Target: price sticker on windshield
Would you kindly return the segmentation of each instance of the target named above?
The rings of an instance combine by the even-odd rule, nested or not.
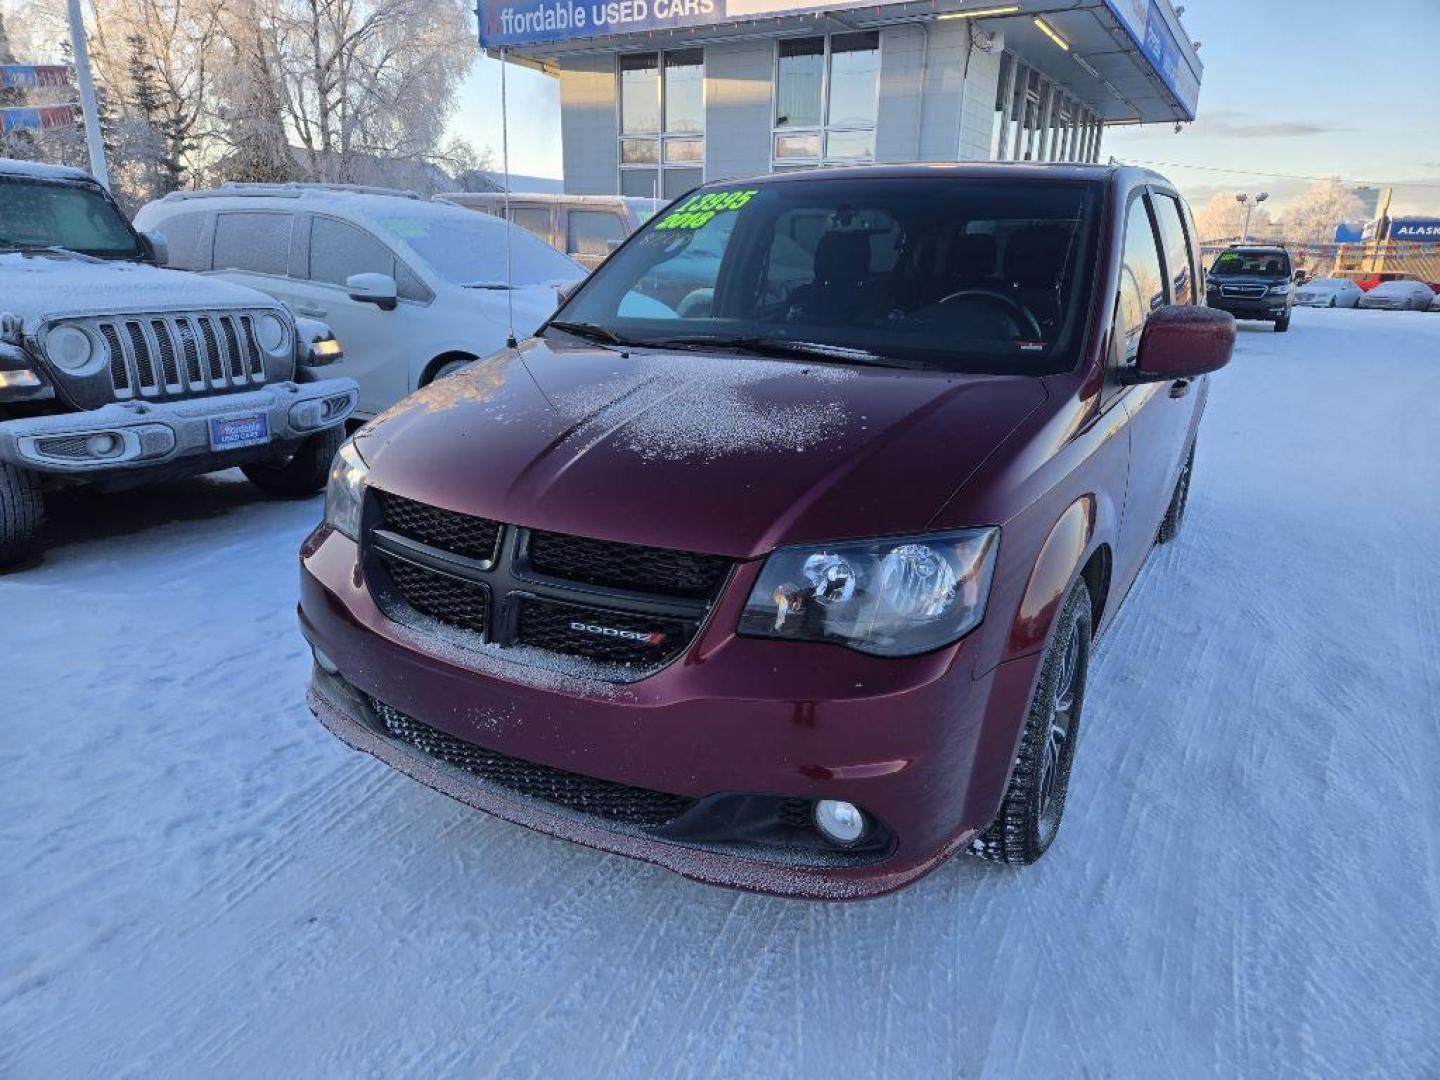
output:
[[[707,224],[719,214],[742,209],[759,191],[755,189],[709,192],[696,195],[668,213],[653,226],[655,231],[686,230],[696,230]]]

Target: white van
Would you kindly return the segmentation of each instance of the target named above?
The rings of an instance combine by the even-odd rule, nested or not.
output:
[[[584,277],[587,270],[518,226],[404,192],[339,185],[231,183],[210,191],[173,193],[140,209],[136,227],[165,235],[171,267],[217,276],[255,288],[287,304],[297,316],[325,320],[345,344],[345,357],[334,373],[355,378],[361,392],[356,417],[369,418],[437,377],[504,347],[512,301],[515,334],[523,339],[556,309],[558,290]]]

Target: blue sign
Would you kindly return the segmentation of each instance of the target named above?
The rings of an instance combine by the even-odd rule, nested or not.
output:
[[[1155,0],[1106,0],[1107,5],[1123,25],[1154,69],[1174,95],[1189,119],[1194,119],[1198,105],[1200,80]]]
[[[720,0],[480,0],[480,43],[486,47],[530,44],[640,32],[667,30],[825,10],[873,6],[872,0]]]
[[[1397,218],[1391,219],[1388,237],[1391,241],[1400,240],[1440,243],[1440,218]]]

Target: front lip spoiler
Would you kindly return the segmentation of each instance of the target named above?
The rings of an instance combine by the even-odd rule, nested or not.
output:
[[[360,708],[337,701],[316,678],[307,693],[307,703],[320,722],[341,741],[417,781],[468,806],[517,825],[596,849],[657,865],[700,883],[784,897],[820,900],[854,900],[878,897],[909,885],[931,871],[974,838],[975,829],[959,833],[946,847],[917,863],[891,868],[884,862],[833,869],[764,861],[599,825],[519,797],[500,794],[461,771],[423,755],[381,734],[359,714]]]

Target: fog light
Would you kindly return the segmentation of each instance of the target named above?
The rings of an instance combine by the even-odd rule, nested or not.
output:
[[[90,436],[86,441],[87,452],[93,457],[102,458],[111,456],[120,450],[121,440],[115,433],[104,432]]]
[[[313,655],[316,663],[326,674],[333,675],[338,674],[338,667],[334,662],[323,650],[316,646],[312,646]]]
[[[848,802],[833,800],[821,800],[815,805],[814,816],[816,826],[826,839],[840,846],[851,846],[862,838],[866,829],[865,816],[859,808]]]

